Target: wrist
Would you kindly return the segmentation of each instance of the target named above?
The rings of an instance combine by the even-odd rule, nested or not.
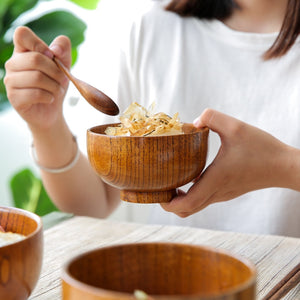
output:
[[[278,186],[295,190],[300,191],[300,150],[296,148],[287,145],[282,153],[282,155],[279,167],[280,168],[277,172],[278,176]]]
[[[51,167],[47,167],[39,163],[39,161],[36,156],[34,144],[32,142],[31,149],[31,154],[34,161],[39,168],[44,171],[48,173],[57,174],[66,172],[72,169],[76,164],[80,156],[80,151],[78,146],[77,141],[75,136],[73,136],[73,140],[76,146],[76,153],[72,160],[66,164],[60,167],[56,168]]]
[[[76,157],[78,148],[77,143],[74,143],[74,137],[72,133],[64,121],[56,124],[50,128],[44,129],[43,130],[32,128],[31,129],[33,139],[34,151],[34,157],[38,164],[46,168],[53,169],[59,169],[64,166],[65,166],[70,162]]]

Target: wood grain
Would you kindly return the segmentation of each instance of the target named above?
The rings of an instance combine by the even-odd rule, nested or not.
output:
[[[197,129],[191,124],[184,124],[183,130],[186,134],[167,136],[129,137],[123,136],[107,136],[104,132],[107,126],[116,126],[119,124],[108,124],[94,127],[87,131],[87,143],[88,157],[92,166],[102,179],[109,184],[122,190],[121,199],[125,201],[141,203],[148,203],[167,202],[171,200],[176,192],[176,188],[182,186],[191,181],[200,174],[205,165],[207,153],[208,128]]]
[[[281,299],[292,289],[297,285],[299,285],[300,281],[300,263],[298,263],[284,278],[277,283],[263,299],[264,300],[277,300]]]
[[[75,217],[45,231],[45,249],[44,264],[38,285],[30,299],[35,300],[46,300],[61,299],[61,282],[60,278],[63,266],[67,260],[81,253],[100,247],[119,244],[142,242],[159,242],[164,241],[186,243],[194,245],[205,245],[227,250],[250,260],[256,265],[258,271],[257,286],[257,300],[263,299],[273,287],[285,277],[300,261],[300,239],[277,236],[256,235],[207,230],[195,228],[176,226],[146,225],[123,222],[117,222],[84,217]],[[299,284],[284,296],[282,300],[300,300],[300,286]]]
[[[0,299],[16,299],[20,300],[28,298],[35,286],[39,278],[42,265],[43,251],[43,241],[42,220],[37,216],[24,210],[14,208],[0,207],[0,224],[6,232],[12,232],[22,234],[26,236],[26,238],[16,243],[10,244],[6,246],[0,247]]]
[[[256,267],[247,261],[224,251],[210,247],[175,243],[151,242],[153,243],[134,243],[105,247],[91,251],[74,259],[64,267],[62,275],[63,281],[63,300],[81,299],[90,300],[98,299],[123,300],[132,298],[135,290],[142,290],[153,299],[166,300],[203,300],[213,296],[215,300],[253,300],[255,296],[256,278]],[[83,289],[82,284],[86,285]]]

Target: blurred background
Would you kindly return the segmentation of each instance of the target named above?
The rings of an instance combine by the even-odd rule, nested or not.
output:
[[[72,37],[73,51],[72,49],[73,60],[72,73],[77,77],[97,87],[109,95],[112,99],[116,99],[116,92],[119,46],[120,41],[126,36],[128,27],[135,16],[141,12],[149,1],[145,0],[36,0],[9,0],[0,2],[0,15],[1,25],[0,58],[2,65],[0,76],[2,82],[4,75],[3,64],[11,54],[11,42],[14,29],[19,25],[28,25],[49,44],[56,34],[66,34]],[[0,103],[0,205],[15,206],[30,210],[42,215],[57,210],[48,198],[40,180],[39,170],[33,162],[29,151],[32,139],[26,124],[12,108],[5,98],[5,91],[2,84],[0,87],[1,94]],[[108,117],[97,111],[86,103],[71,83],[64,104],[64,113],[70,128],[77,137],[81,150],[86,153],[86,131],[89,127],[100,124],[107,120],[114,121],[113,117]],[[147,222],[150,206],[126,203],[122,202],[119,208],[110,218],[120,220],[143,222]]]

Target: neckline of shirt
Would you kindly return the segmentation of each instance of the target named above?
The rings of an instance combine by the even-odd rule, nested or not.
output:
[[[250,49],[251,50],[257,50],[259,51],[268,49],[274,42],[278,35],[278,32],[270,33],[259,33],[243,32],[235,30],[229,27],[222,22],[218,20],[202,20],[195,18],[192,19],[196,22],[200,22],[204,25],[203,27],[210,35],[216,39],[223,41],[225,43],[230,44],[237,47]]]

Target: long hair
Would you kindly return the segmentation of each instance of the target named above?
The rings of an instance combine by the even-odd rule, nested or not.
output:
[[[203,19],[217,19],[221,20],[229,17],[232,13],[233,9],[238,7],[234,0],[173,0],[166,6],[166,10],[174,12],[182,16],[194,16]],[[300,33],[300,0],[288,0],[288,2],[284,19],[281,29],[276,39],[273,44],[264,54],[264,59],[268,60],[269,59],[280,57],[287,53],[294,43]]]

